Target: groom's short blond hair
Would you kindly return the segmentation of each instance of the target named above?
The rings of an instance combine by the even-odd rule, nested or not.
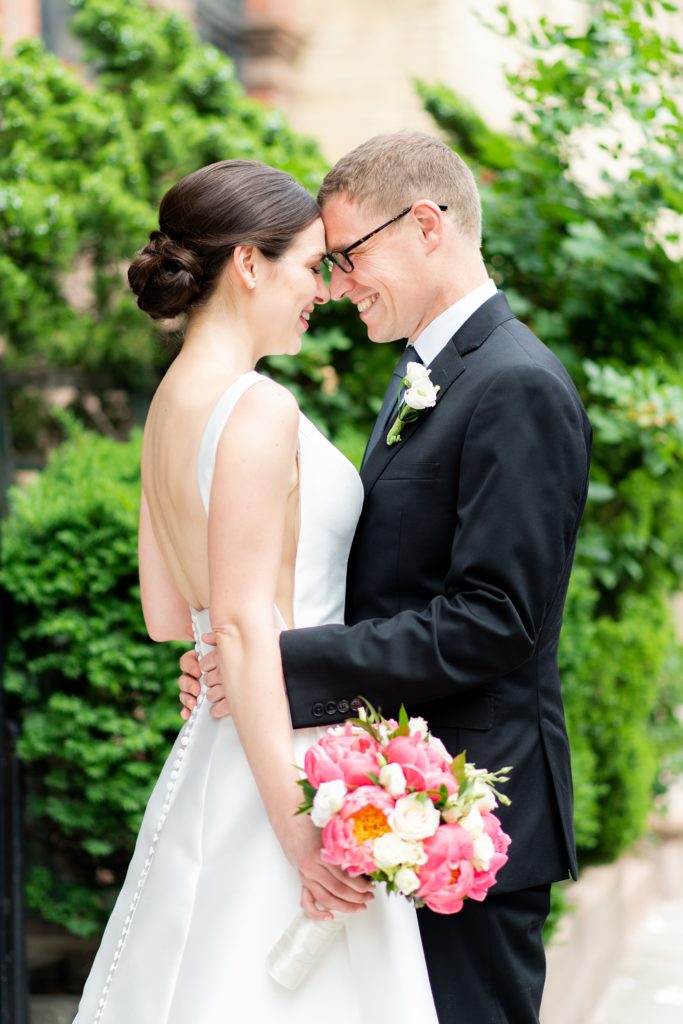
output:
[[[378,216],[392,216],[419,199],[430,199],[436,203],[446,205],[463,238],[477,246],[481,245],[481,203],[474,176],[461,157],[440,140],[418,131],[402,131],[373,137],[341,158],[325,176],[317,197],[321,208],[334,196],[341,194],[367,211]]]

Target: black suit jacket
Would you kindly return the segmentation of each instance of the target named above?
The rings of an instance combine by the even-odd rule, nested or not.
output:
[[[297,629],[281,634],[281,650],[294,727],[330,724],[348,716],[350,700],[360,694],[390,715],[404,702],[410,714],[421,714],[454,755],[465,748],[468,759],[491,769],[514,765],[507,791],[513,805],[500,810],[501,821],[512,838],[509,861],[498,877],[499,893],[529,887],[576,875],[570,759],[557,663],[560,628],[577,533],[587,494],[591,430],[577,391],[560,361],[514,315],[500,292],[475,312],[432,363],[432,381],[441,386],[436,406],[403,430],[403,442],[390,448],[381,440],[367,457],[362,473],[366,497],[348,563],[346,624]]]

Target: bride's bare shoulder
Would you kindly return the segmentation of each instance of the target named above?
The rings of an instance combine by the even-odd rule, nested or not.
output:
[[[293,394],[283,386],[267,378],[263,377],[242,395],[234,408],[231,419],[231,430],[227,432],[224,439],[228,443],[247,444],[251,447],[279,447],[279,442],[291,442],[297,435],[299,423],[299,406]]]
[[[271,420],[284,420],[291,423],[298,422],[299,412],[299,407],[295,397],[288,389],[269,378],[262,377],[257,383],[248,389],[240,399],[235,407],[235,414],[242,413],[242,419],[253,418]]]

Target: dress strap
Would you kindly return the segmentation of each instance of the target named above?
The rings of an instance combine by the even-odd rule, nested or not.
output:
[[[248,389],[262,380],[268,380],[265,376],[254,371],[249,371],[234,381],[221,396],[211,412],[201,437],[197,466],[197,478],[203,507],[208,517],[210,495],[218,445],[224,428],[229,416],[237,402]]]

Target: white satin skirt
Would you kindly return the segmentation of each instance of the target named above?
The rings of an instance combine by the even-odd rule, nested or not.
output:
[[[270,827],[231,718],[215,721],[205,700],[182,729],[150,798],[127,876],[106,929],[83,994],[75,1024],[261,1024],[301,1024],[305,1022],[331,1024],[437,1024],[415,911],[406,901],[379,890],[369,910],[352,915],[323,958],[299,989],[290,992],[268,976],[266,956],[299,909],[300,887],[296,873],[285,858]],[[319,730],[298,730],[293,736],[298,764]]]

